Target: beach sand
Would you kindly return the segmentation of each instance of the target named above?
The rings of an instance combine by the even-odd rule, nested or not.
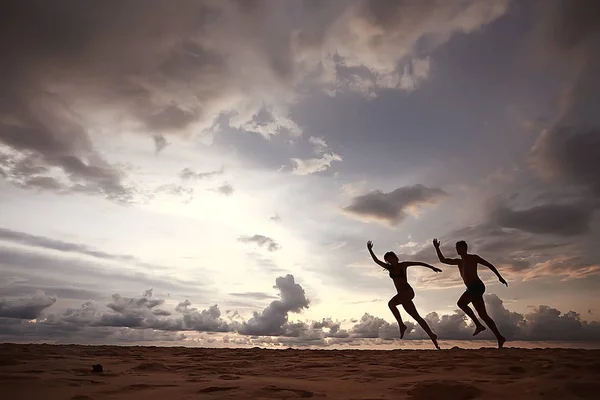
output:
[[[311,350],[209,349],[174,347],[147,347],[24,345],[0,344],[0,398],[9,400],[99,399],[160,400],[191,399],[294,399],[299,398],[354,399],[600,399],[600,350],[552,349],[478,349],[366,351],[362,350]],[[92,364],[102,363],[105,372],[92,374]]]

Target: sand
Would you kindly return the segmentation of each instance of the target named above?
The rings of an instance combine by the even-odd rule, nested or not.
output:
[[[358,399],[600,399],[600,350],[550,349],[477,349],[368,351],[358,350],[296,350],[171,348],[166,347],[65,346],[0,344],[0,398],[13,400],[95,399],[164,400],[187,399],[294,399],[299,398]],[[101,363],[105,372],[92,374],[92,364]]]

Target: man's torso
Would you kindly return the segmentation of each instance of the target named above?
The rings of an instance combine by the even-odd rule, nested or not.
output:
[[[478,277],[477,270],[478,265],[477,256],[472,254],[468,254],[460,259],[458,267],[463,281],[467,287],[471,285],[480,281],[480,278]]]

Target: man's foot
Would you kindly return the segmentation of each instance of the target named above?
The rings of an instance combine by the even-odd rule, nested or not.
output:
[[[432,334],[432,336],[430,337],[432,341],[436,348],[437,350],[438,348],[439,351],[440,347],[437,341],[437,336],[436,334]]]
[[[407,329],[407,326],[403,324],[401,324],[399,325],[400,329],[400,337],[402,340]]]
[[[498,339],[498,347],[499,349],[503,348],[503,346],[506,341],[506,339],[502,336],[501,335]]]
[[[473,336],[475,336],[482,332],[486,330],[485,326],[481,325],[477,326],[473,334]]]

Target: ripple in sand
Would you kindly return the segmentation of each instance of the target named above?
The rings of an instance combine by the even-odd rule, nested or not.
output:
[[[17,358],[9,357],[4,357],[0,358],[0,366],[12,366],[20,364],[20,362]]]
[[[474,399],[482,395],[483,391],[476,387],[465,383],[446,381],[426,381],[417,384],[407,392],[411,398],[421,400],[447,400],[450,393],[453,400],[469,400]]]
[[[272,398],[281,398],[282,395],[285,395],[285,398],[295,397],[298,398],[311,398],[315,396],[314,392],[298,389],[285,388],[272,385],[261,388],[260,395],[264,398],[266,394],[268,397],[275,396]]]
[[[595,382],[571,382],[566,384],[566,388],[574,395],[581,399],[598,399],[598,392],[600,392],[600,384]]]
[[[239,388],[239,386],[211,386],[198,390],[198,393],[208,393],[224,391],[234,390]]]
[[[152,362],[145,362],[139,364],[133,368],[133,370],[142,371],[155,371],[160,372],[169,371],[170,369],[169,367],[161,363]]]
[[[241,377],[236,375],[220,375],[218,378],[222,380],[237,380],[241,379]]]

